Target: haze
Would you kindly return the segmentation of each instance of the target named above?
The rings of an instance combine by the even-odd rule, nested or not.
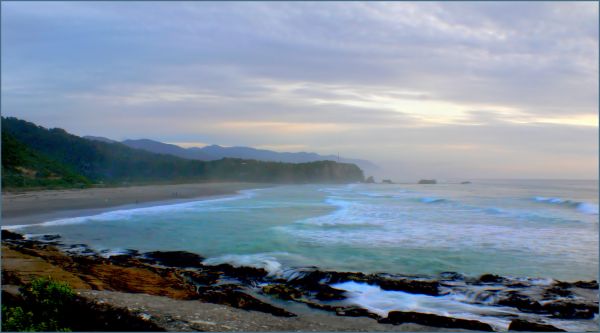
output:
[[[114,139],[145,138],[188,146],[212,144],[246,146],[283,151],[305,151],[367,159],[383,167],[381,175],[396,180],[473,178],[537,178],[598,179],[598,3],[592,2],[411,3],[407,2],[365,3],[358,2],[302,3],[100,2],[2,2],[2,114],[14,116],[48,127],[61,127],[74,134],[103,136]]]

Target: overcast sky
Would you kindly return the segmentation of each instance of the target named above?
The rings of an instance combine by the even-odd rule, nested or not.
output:
[[[210,144],[251,146],[283,151],[306,151],[368,159],[384,168],[387,176],[400,180],[420,178],[596,178],[598,173],[598,3],[590,2],[411,3],[407,2],[364,3],[358,2],[300,3],[100,2],[2,2],[2,114],[19,117],[47,127],[61,127],[74,134],[106,136],[113,139],[146,138],[189,146]]]

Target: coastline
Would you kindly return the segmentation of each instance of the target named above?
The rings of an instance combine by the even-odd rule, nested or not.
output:
[[[2,227],[9,226],[35,224],[58,219],[98,214],[103,212],[124,209],[139,208],[165,204],[174,204],[235,194],[239,191],[267,187],[272,185],[256,183],[226,182],[228,183],[203,183],[160,185],[153,185],[101,188],[27,191],[2,193]]]
[[[487,274],[477,278],[467,278],[455,273],[426,279],[408,276],[312,270],[288,277],[272,276],[265,269],[227,264],[209,265],[200,254],[181,251],[157,251],[142,253],[135,250],[108,256],[102,255],[82,244],[74,245],[62,244],[59,237],[51,237],[46,240],[27,240],[20,234],[2,230],[2,260],[3,292],[29,282],[38,275],[67,282],[90,301],[95,301],[128,311],[132,317],[151,318],[150,323],[169,331],[205,330],[210,331],[287,331],[291,330],[350,331],[416,331],[452,330],[503,331],[519,325],[530,331],[558,331],[562,328],[571,331],[587,331],[596,326],[598,309],[597,296],[598,285],[596,281],[580,281],[573,283],[557,281],[542,285],[532,282]],[[504,313],[501,322],[491,323],[492,317],[456,316],[444,313],[433,314],[428,309],[401,309],[383,313],[353,301],[352,293],[347,293],[344,284],[358,284],[370,288],[378,288],[385,292],[402,293],[412,299],[444,299],[466,287],[478,289],[480,294],[495,293],[499,301],[493,308]],[[585,320],[587,329],[578,329],[574,321]],[[473,299],[473,305],[489,306],[484,300]],[[574,298],[562,296],[578,295]]]

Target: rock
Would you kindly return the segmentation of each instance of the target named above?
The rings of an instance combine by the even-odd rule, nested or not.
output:
[[[439,281],[429,281],[415,280],[401,279],[397,280],[387,279],[381,279],[375,282],[384,290],[402,291],[407,293],[420,294],[424,294],[434,296],[439,296]]]
[[[511,322],[507,330],[516,331],[543,332],[559,332],[564,330],[555,327],[551,325],[532,322],[527,321],[522,319],[515,319],[511,321]]]
[[[394,184],[391,180],[387,179],[383,179],[385,180],[382,180],[382,184]]]
[[[380,320],[381,318],[378,314],[371,313],[367,310],[359,307],[352,307],[340,308],[342,307],[335,309],[337,317],[338,316],[360,317],[368,317],[373,319]]]
[[[543,311],[549,313],[552,317],[564,319],[590,319],[594,317],[594,315],[598,313],[598,304],[591,304],[570,302],[558,301],[551,302],[545,303],[542,306]]]
[[[295,301],[306,304],[309,307],[321,310],[335,312],[336,312],[344,307],[340,306],[335,306],[317,303],[304,299],[296,299]]]
[[[471,184],[471,182],[469,181],[464,181],[459,184]]]
[[[215,271],[219,271],[226,275],[230,277],[236,278],[243,282],[253,282],[264,279],[268,274],[266,270],[262,268],[249,267],[245,266],[240,267],[236,267],[229,264],[221,264],[216,266],[210,266],[211,269]]]
[[[437,327],[465,329],[483,331],[493,331],[492,327],[489,324],[480,322],[475,320],[470,320],[448,317],[424,313],[412,312],[390,311],[388,317],[378,320],[379,323],[396,325],[406,323],[414,323],[422,325]]]
[[[523,295],[516,293],[511,293],[508,297],[500,299],[498,302],[499,305],[510,306],[519,309],[520,311],[527,312],[539,313],[543,311],[540,303],[532,299],[528,296]]]
[[[418,184],[437,184],[437,181],[434,179],[423,179],[419,180]]]
[[[46,234],[39,237],[38,240],[46,242],[49,241],[53,241],[61,238],[61,236],[57,234]]]
[[[267,303],[261,301],[241,291],[240,285],[228,284],[216,286],[199,288],[198,293],[201,300],[208,302],[227,305],[241,309],[258,311],[272,314],[272,315],[284,317],[295,317],[296,315],[283,309],[279,308]]]
[[[143,253],[143,259],[152,263],[170,267],[186,268],[187,267],[199,268],[203,266],[202,262],[204,258],[196,254],[184,251],[155,251],[151,252]]]
[[[598,283],[596,280],[591,280],[593,281],[578,281],[574,283],[574,287],[575,286],[579,288],[590,289],[597,289],[599,288]]]
[[[555,286],[547,289],[544,291],[543,296],[545,298],[563,297],[568,297],[573,295],[573,292],[567,289],[560,288]]]
[[[3,229],[1,232],[1,236],[2,240],[24,240],[24,237],[20,234],[6,230]]]
[[[180,274],[186,279],[193,284],[197,286],[206,286],[216,284],[219,280],[221,276],[218,272],[208,271],[186,271]]]
[[[323,301],[340,300],[344,299],[347,297],[344,295],[345,291],[337,289],[334,288],[327,285],[320,285],[319,284],[320,288],[315,297],[319,300]]]
[[[464,280],[464,276],[462,274],[455,272],[443,272],[439,274],[440,278],[446,280]]]
[[[365,181],[365,183],[371,184],[375,183],[375,181],[373,177],[374,176],[369,176]]]
[[[291,300],[298,299],[302,297],[302,292],[299,290],[293,287],[282,284],[277,284],[273,285],[267,285],[262,288],[263,293],[276,296],[279,298],[286,300]]]
[[[505,281],[505,278],[502,277],[497,275],[491,274],[485,274],[481,276],[480,276],[478,280],[479,282],[484,283],[501,283]]]

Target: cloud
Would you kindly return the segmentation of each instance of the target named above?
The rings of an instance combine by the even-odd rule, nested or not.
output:
[[[3,2],[2,7],[2,112],[51,126],[58,126],[79,134],[95,134],[116,138],[145,137],[172,142],[204,142],[232,145],[299,148],[323,153],[342,152],[347,155],[388,162],[406,174],[446,167],[454,173],[513,175],[526,172],[566,177],[597,177],[598,71],[598,6],[593,3],[457,3],[366,2],[324,3],[206,3],[66,2],[34,3]],[[537,157],[549,171],[539,172]],[[573,163],[562,166],[567,155]]]

